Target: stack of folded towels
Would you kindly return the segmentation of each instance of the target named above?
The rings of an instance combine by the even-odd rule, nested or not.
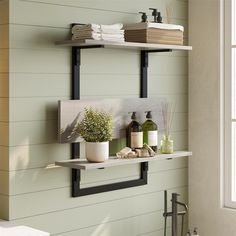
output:
[[[82,40],[89,39],[100,40],[118,42],[124,42],[124,30],[122,30],[123,26],[123,24],[117,23],[119,24],[105,25],[94,24],[80,25],[74,25],[72,28],[72,40]]]

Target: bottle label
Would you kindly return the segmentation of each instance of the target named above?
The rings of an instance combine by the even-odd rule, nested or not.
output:
[[[154,131],[148,131],[148,145],[151,146],[157,146],[158,144],[158,131],[156,130]]]
[[[143,132],[131,132],[131,148],[142,148],[143,146]]]

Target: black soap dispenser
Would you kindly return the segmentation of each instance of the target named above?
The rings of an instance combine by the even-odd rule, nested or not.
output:
[[[157,23],[164,23],[162,21],[161,12],[158,12],[157,17]]]
[[[152,10],[152,16],[154,17],[154,21],[153,22],[157,23],[157,20],[158,12],[156,8],[149,8],[149,10]]]
[[[138,121],[136,119],[136,112],[132,112],[131,120],[132,120],[128,126],[127,127],[126,133],[127,141],[127,146],[131,148],[142,148],[143,146],[143,134],[142,127]]]
[[[147,22],[147,16],[145,12],[138,12],[143,15],[141,17],[141,22]]]
[[[193,233],[194,234],[192,235],[199,236],[198,231],[197,233],[197,228],[195,226]]]

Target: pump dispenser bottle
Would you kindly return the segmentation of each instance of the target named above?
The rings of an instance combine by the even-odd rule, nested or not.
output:
[[[186,235],[187,236],[191,236],[191,233],[189,229]]]
[[[127,146],[131,148],[142,148],[143,146],[143,134],[142,127],[136,119],[136,112],[132,112],[131,120],[132,118],[132,120],[128,126],[126,131],[127,141]]]
[[[139,12],[139,14],[142,14],[141,18],[141,22],[147,22],[147,14],[144,12]]]
[[[158,142],[158,129],[157,124],[153,122],[152,117],[151,111],[144,112],[147,113],[146,118],[147,120],[143,123],[142,127],[143,131],[143,139],[144,143],[148,144],[155,152],[157,152]]]
[[[198,231],[197,233],[197,228],[195,226],[193,233],[194,234],[192,235],[199,236]]]

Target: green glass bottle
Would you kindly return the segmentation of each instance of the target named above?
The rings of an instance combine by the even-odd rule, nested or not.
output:
[[[147,113],[146,118],[148,119],[143,123],[142,127],[143,131],[143,142],[147,144],[156,152],[157,152],[158,146],[158,127],[156,123],[154,121],[153,123],[151,111],[148,111],[144,113]]]
[[[127,146],[131,148],[142,148],[143,146],[143,134],[142,127],[136,119],[136,112],[132,112],[131,120],[132,118],[132,120],[128,126],[126,131],[127,141]]]

